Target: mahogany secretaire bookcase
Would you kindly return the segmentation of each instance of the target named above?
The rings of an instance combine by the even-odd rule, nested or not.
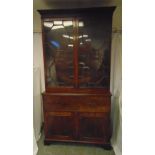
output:
[[[52,10],[38,10],[41,16],[42,26],[43,53],[44,59],[45,86],[46,90],[42,95],[43,99],[44,123],[44,128],[45,138],[44,143],[48,144],[55,141],[68,142],[75,142],[91,144],[96,144],[104,146],[110,146],[111,129],[110,124],[111,98],[110,89],[110,68],[112,25],[112,17],[115,7],[99,7],[95,8],[68,9]]]

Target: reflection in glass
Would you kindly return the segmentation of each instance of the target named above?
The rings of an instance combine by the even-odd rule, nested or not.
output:
[[[52,28],[53,24],[52,22],[44,22],[44,26],[47,27]]]
[[[55,25],[52,27],[52,30],[59,29],[61,29],[65,27],[62,25]]]
[[[45,56],[46,62],[45,60],[46,76],[46,85],[48,86],[59,87],[64,86],[70,87],[74,87],[76,77],[73,76],[75,72],[78,68],[78,75],[77,75],[79,87],[97,88],[109,87],[110,81],[109,82],[110,76],[110,38],[109,34],[112,34],[108,32],[112,30],[105,18],[102,22],[99,16],[99,19],[92,17],[86,18],[88,19],[82,18],[78,22],[77,20],[78,26],[77,28],[75,23],[74,25],[72,20],[51,20],[51,19],[44,21],[44,27],[45,45],[44,43],[45,51]],[[73,54],[75,57],[78,53],[78,59],[74,58]],[[77,48],[73,46],[78,44]],[[76,66],[77,68],[73,68]]]
[[[49,21],[45,21],[44,24],[45,48],[45,56],[46,62],[45,66],[46,70],[46,85],[48,86],[59,87],[64,86],[73,87],[73,41],[72,37],[73,33],[73,26],[72,21],[66,20],[51,20]]]
[[[79,59],[79,86],[82,87],[108,87],[109,85],[110,71],[110,54],[109,56],[110,50],[109,52],[110,38],[109,34],[110,27],[105,22],[98,18],[99,19],[91,17],[88,19],[83,19],[79,21],[79,27],[78,31],[79,35],[79,48],[78,52],[79,56],[78,61]],[[80,23],[83,23],[83,27],[80,27]]]

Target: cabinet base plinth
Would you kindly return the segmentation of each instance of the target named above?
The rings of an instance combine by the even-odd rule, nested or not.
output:
[[[44,145],[49,145],[53,142],[47,140],[44,140]]]
[[[106,144],[99,142],[94,142],[96,141],[92,142],[86,141],[70,140],[54,140],[56,139],[52,140],[46,140],[45,138],[44,143],[44,145],[56,144],[60,144],[58,143],[62,144],[66,144],[75,145],[73,144],[80,145],[88,145],[86,146],[91,145],[92,145],[96,146],[101,147],[106,150],[112,150],[112,147],[110,143],[104,143]]]
[[[105,150],[112,150],[112,148],[111,144],[106,144],[102,146]]]

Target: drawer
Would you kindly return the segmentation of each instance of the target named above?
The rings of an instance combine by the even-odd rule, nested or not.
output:
[[[99,95],[92,95],[94,96],[88,95],[43,95],[43,100],[44,110],[47,111],[71,111],[88,112],[109,112],[110,110],[110,98],[108,97],[103,96]]]
[[[78,108],[77,104],[74,104],[74,99],[67,96],[59,96],[49,95],[47,96],[43,96],[43,102],[44,110],[47,111],[74,111],[78,109]]]
[[[79,107],[79,111],[82,112],[109,112],[110,110],[110,104],[109,100],[110,102],[109,98],[101,96],[102,95],[98,95],[94,96],[81,96],[78,102]]]

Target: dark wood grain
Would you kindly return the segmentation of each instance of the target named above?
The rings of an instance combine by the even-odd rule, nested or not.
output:
[[[47,126],[45,139],[48,138],[53,138],[59,140],[80,140],[89,141],[92,143],[96,141],[102,141],[102,144],[110,142],[110,120],[108,119],[110,116],[110,96],[105,96],[100,94],[98,95],[84,94],[86,95],[76,94],[52,94],[48,93],[48,94],[44,93],[43,96],[43,100],[44,112],[46,116],[45,121],[46,119],[46,126]],[[69,129],[67,130],[72,131],[71,129],[73,129],[72,136],[65,136],[61,134],[65,130],[64,126],[65,127],[68,126],[68,122],[72,123],[72,124]],[[54,135],[49,135],[47,130],[50,130],[48,129],[59,131],[60,134]],[[51,121],[48,120],[50,119],[55,119],[57,122],[57,124]],[[66,124],[65,126],[63,122],[62,124],[64,118],[66,118]],[[51,126],[55,126],[55,128],[53,129],[51,127]],[[59,117],[61,119],[56,119]],[[67,119],[68,116],[68,121]]]
[[[45,91],[42,95],[43,100],[44,122],[44,129],[45,137],[44,144],[49,144],[55,142],[62,142],[90,144],[101,145],[105,147],[110,148],[111,129],[110,122],[111,105],[111,101],[110,84],[108,87],[96,88],[80,88],[79,84],[80,82],[79,76],[78,59],[79,54],[78,41],[77,37],[74,40],[73,56],[74,74],[74,79],[70,87],[63,86],[59,86],[51,87],[47,85],[46,78],[46,58],[45,54],[46,50],[45,45],[45,37],[43,25],[44,20],[53,19],[59,19],[63,18],[73,20],[73,36],[78,36],[78,30],[77,21],[81,18],[88,18],[95,17],[103,19],[107,22],[108,28],[108,37],[111,36],[112,18],[113,11],[115,10],[115,7],[98,7],[96,8],[67,9],[49,10],[37,10],[41,14],[42,24],[42,33],[44,65],[45,81]],[[64,71],[67,67],[67,57],[62,65],[58,60],[58,67]],[[110,77],[109,75],[106,81],[109,85],[110,81]],[[107,61],[109,65],[108,67],[110,70],[109,56]],[[111,49],[111,43],[108,42],[109,49]],[[58,75],[59,77],[63,76],[60,71]]]
[[[100,7],[86,8],[82,8],[66,9],[54,9],[50,10],[52,9],[46,10],[38,10],[38,11],[40,14],[42,18],[49,18],[54,17],[54,18],[75,17],[79,17],[80,15],[88,17],[92,15],[100,15],[110,17],[115,9],[117,7],[113,6],[111,7]]]

